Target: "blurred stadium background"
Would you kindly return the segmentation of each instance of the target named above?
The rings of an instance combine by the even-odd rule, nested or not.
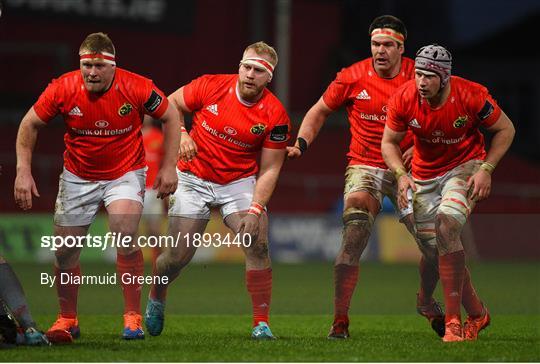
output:
[[[440,360],[442,352],[448,360],[538,361],[540,298],[540,147],[540,71],[540,48],[535,36],[540,18],[540,1],[477,0],[403,1],[321,0],[4,0],[0,25],[0,166],[0,253],[13,263],[24,284],[31,306],[43,329],[53,320],[57,305],[54,290],[39,284],[39,272],[51,272],[52,252],[38,247],[41,236],[51,234],[53,210],[62,163],[64,124],[58,119],[40,132],[33,162],[33,172],[41,195],[30,212],[22,213],[14,204],[12,191],[15,174],[15,137],[20,120],[52,78],[79,67],[77,49],[88,32],[108,32],[116,46],[118,66],[151,77],[167,95],[202,73],[235,73],[242,50],[253,41],[264,40],[276,47],[281,60],[270,88],[282,99],[292,118],[295,136],[304,113],[318,99],[338,70],[370,55],[367,29],[374,16],[393,13],[404,21],[409,31],[405,54],[411,58],[419,47],[434,41],[449,47],[454,56],[454,74],[485,84],[516,125],[517,133],[513,146],[496,171],[491,199],[478,205],[467,232],[468,254],[478,261],[471,267],[481,295],[498,318],[487,344],[465,347],[466,356],[435,345],[427,355],[424,338],[437,339],[414,312],[414,295],[417,285],[416,263],[419,257],[415,244],[398,222],[390,207],[385,205],[363,259],[371,261],[363,266],[360,286],[351,310],[353,315],[371,315],[371,318],[354,316],[356,335],[367,330],[373,333],[340,348],[321,341],[329,325],[332,303],[332,262],[340,246],[343,179],[349,135],[346,116],[342,111],[331,116],[313,146],[300,161],[287,162],[269,207],[271,252],[275,263],[274,270],[274,328],[292,341],[280,340],[278,350],[267,349],[268,356],[250,356],[239,349],[238,357],[226,355],[231,329],[235,345],[245,345],[245,329],[249,324],[249,306],[242,275],[242,253],[235,248],[199,249],[195,259],[203,264],[192,265],[170,293],[172,315],[244,315],[239,326],[220,324],[237,321],[235,317],[179,318],[180,324],[164,336],[167,343],[149,340],[137,350],[118,351],[117,315],[104,320],[96,315],[121,313],[118,287],[82,287],[80,303],[82,321],[100,323],[85,326],[85,344],[78,348],[87,352],[86,360],[143,360],[148,352],[163,352],[151,360],[290,360],[378,361],[383,360]],[[114,253],[85,248],[83,255],[85,273],[112,272]],[[203,339],[213,346],[206,357],[183,348],[179,355],[177,332],[182,340],[208,335],[207,324],[220,335]],[[104,234],[107,229],[105,218],[101,215],[92,228],[93,234]],[[209,232],[227,232],[216,214],[209,225]],[[49,353],[48,359],[66,360],[62,350]],[[14,350],[5,360],[22,360]],[[37,350],[33,360],[43,360]]]
[[[294,136],[303,115],[318,98],[339,69],[369,55],[368,25],[376,15],[392,13],[404,20],[409,32],[405,55],[412,57],[420,46],[434,41],[447,46],[454,54],[454,74],[485,84],[516,125],[517,134],[511,151],[496,171],[491,199],[478,205],[469,230],[471,254],[483,260],[540,260],[540,152],[537,144],[540,139],[540,72],[540,49],[531,41],[540,17],[540,3],[534,0],[509,3],[503,0],[487,1],[446,0],[437,2],[388,0],[382,1],[326,0],[184,0],[180,2],[169,0],[63,0],[4,0],[0,27],[0,62],[3,70],[0,85],[0,164],[2,168],[0,210],[0,251],[12,260],[47,260],[52,256],[37,248],[39,237],[51,231],[51,219],[62,160],[64,126],[60,119],[41,131],[34,156],[33,171],[41,196],[30,213],[23,214],[16,208],[12,196],[16,160],[14,144],[18,123],[51,79],[78,67],[77,49],[88,32],[103,31],[110,35],[116,46],[119,66],[150,77],[168,94],[200,74],[235,72],[241,52],[247,44],[262,39],[276,46],[281,59],[272,88],[285,104],[295,125]],[[286,163],[270,205],[272,254],[277,261],[332,260],[339,246],[343,179],[349,135],[345,113],[332,114],[315,144],[301,160]],[[391,208],[386,205],[364,258],[384,262],[417,261],[418,255],[413,242],[397,222]],[[198,260],[242,260],[239,250],[226,248],[219,250],[207,249],[198,253]],[[210,231],[224,231],[220,219],[214,218]],[[99,259],[99,252],[87,252],[87,260]]]

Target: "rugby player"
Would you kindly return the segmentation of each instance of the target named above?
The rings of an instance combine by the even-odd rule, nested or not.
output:
[[[181,269],[190,262],[197,248],[193,242],[195,233],[203,233],[210,217],[210,207],[219,207],[225,223],[241,241],[246,260],[245,278],[247,289],[251,297],[253,309],[253,321],[252,338],[257,339],[274,339],[269,326],[269,310],[271,301],[272,273],[268,244],[268,220],[266,208],[275,187],[285,156],[290,126],[290,121],[282,104],[266,87],[271,80],[278,58],[276,51],[264,42],[258,42],[247,46],[240,62],[238,74],[204,75],[175,91],[168,99],[182,114],[193,113],[193,127],[189,134],[183,129],[178,169],[179,187],[170,199],[169,213],[169,233],[174,236],[182,235],[178,247],[167,247],[157,260],[157,273],[168,277],[171,283],[180,273]],[[159,335],[163,329],[167,285],[154,285],[150,293],[145,319],[148,332],[152,335]],[[260,163],[256,162],[260,151]]]
[[[16,343],[16,332],[17,326],[21,328],[23,332],[24,342],[25,345],[49,345],[49,341],[45,335],[37,329],[37,326],[30,312],[22,286],[17,276],[10,265],[0,255],[0,330],[0,334],[7,342]],[[11,334],[6,334],[6,330],[11,328]]]
[[[164,122],[165,153],[163,163],[153,186],[158,190],[158,197],[164,198],[176,190],[177,177],[175,168],[180,136],[180,121],[178,113],[151,80],[117,67],[115,48],[110,38],[105,33],[93,33],[86,37],[79,48],[80,70],[67,73],[52,81],[23,118],[19,128],[16,144],[17,158],[17,173],[14,189],[16,203],[24,210],[32,209],[32,196],[40,197],[31,170],[31,160],[39,129],[45,126],[57,115],[61,115],[66,123],[64,162],[64,168],[59,181],[59,190],[55,206],[54,225],[54,234],[61,237],[72,236],[85,236],[101,205],[106,207],[110,231],[132,237],[136,234],[142,210],[145,186],[145,161],[141,130],[142,118],[145,113]],[[78,284],[56,284],[60,308],[58,319],[46,333],[52,343],[70,342],[80,334],[77,316]],[[141,326],[140,301],[141,284],[122,284],[125,305],[123,339],[141,339],[145,336]],[[71,276],[80,276],[79,256],[82,248],[64,246],[55,251],[55,275],[58,283],[61,274],[66,273]],[[137,246],[117,248],[117,270],[119,274],[143,275],[143,254]]]
[[[414,217],[418,239],[424,247],[435,247],[438,251],[439,272],[444,294],[445,310],[445,327],[444,342],[452,342],[477,339],[479,332],[490,324],[489,312],[477,295],[466,267],[464,250],[460,238],[462,228],[477,202],[487,199],[491,190],[491,175],[511,144],[515,133],[513,124],[482,85],[451,75],[452,57],[449,51],[442,46],[433,44],[423,47],[417,52],[415,60],[415,79],[408,82],[398,89],[388,102],[388,117],[382,141],[382,155],[398,181],[399,207],[407,207],[407,194],[409,190],[414,191]],[[406,172],[399,146],[408,129],[414,133],[414,152],[412,162],[412,179]],[[480,126],[494,133],[490,148],[486,153],[483,134],[479,130]],[[463,327],[461,319],[461,303],[468,315]]]
[[[369,28],[372,57],[360,61],[342,70],[315,105],[306,113],[293,148],[288,146],[288,158],[299,158],[314,140],[329,115],[344,105],[348,116],[352,138],[347,156],[349,164],[345,173],[344,207],[343,218],[344,229],[342,245],[334,266],[335,293],[334,298],[334,320],[327,338],[340,339],[349,338],[349,307],[359,274],[359,260],[367,244],[375,218],[381,210],[382,202],[385,195],[396,205],[396,180],[384,162],[381,154],[380,145],[385,123],[388,99],[397,88],[414,77],[414,63],[412,59],[403,56],[407,30],[402,20],[390,15],[383,15],[374,19]],[[436,253],[435,249],[425,249],[420,246],[423,255],[420,262],[420,288],[417,298],[417,311],[428,319],[433,329],[441,336],[444,331],[443,311],[432,296],[438,280]],[[415,236],[412,218],[412,205],[398,210],[400,221],[404,223],[411,234]],[[401,147],[406,165],[412,155],[412,136],[402,142]]]

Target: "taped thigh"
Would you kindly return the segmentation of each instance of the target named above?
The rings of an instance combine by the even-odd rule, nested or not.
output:
[[[416,223],[416,239],[420,249],[422,252],[437,249],[436,233],[435,226],[435,221],[429,221],[431,222]]]
[[[463,193],[465,191],[458,189],[450,189],[444,194],[440,205],[437,213],[440,214],[441,213],[450,216],[454,218],[462,225],[464,225],[474,206],[474,204],[470,201],[467,198]]]

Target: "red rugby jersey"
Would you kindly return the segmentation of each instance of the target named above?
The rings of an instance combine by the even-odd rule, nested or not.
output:
[[[414,61],[403,56],[400,73],[391,79],[387,79],[379,77],[373,67],[371,58],[358,62],[344,69],[338,73],[336,78],[328,87],[323,95],[323,99],[327,106],[334,110],[338,109],[341,105],[345,105],[350,125],[351,139],[349,151],[347,155],[350,165],[362,164],[386,169],[387,167],[382,157],[381,150],[381,142],[387,115],[387,101],[397,88],[407,81],[414,78]],[[402,150],[405,150],[412,145],[412,134],[402,142]]]
[[[450,82],[451,90],[447,100],[442,106],[436,109],[432,109],[427,102],[419,96],[414,80],[406,83],[389,100],[388,120],[386,125],[393,130],[399,132],[406,131],[408,127],[414,133],[414,143],[415,147],[412,162],[412,172],[414,177],[421,180],[433,179],[472,159],[483,160],[486,155],[483,134],[479,131],[479,126],[490,127],[497,121],[501,114],[501,110],[486,88],[479,84],[452,75]]]
[[[116,67],[115,76],[110,88],[102,94],[92,93],[87,91],[80,71],[69,72],[52,81],[41,95],[33,107],[39,118],[47,123],[59,113],[63,116],[67,128],[64,138],[66,149],[64,153],[64,165],[67,170],[86,180],[113,180],[128,172],[145,166],[144,151],[140,129],[141,129],[143,115],[148,114],[155,118],[161,118],[168,106],[168,100],[160,90],[149,79]]]
[[[205,75],[194,80],[184,87],[184,98],[186,106],[193,112],[193,124],[190,135],[198,146],[198,155],[190,162],[179,161],[178,166],[181,171],[188,171],[205,180],[220,184],[226,184],[235,180],[256,174],[258,170],[257,160],[257,153],[263,148],[282,149],[286,147],[289,137],[290,121],[286,112],[280,101],[267,89],[263,90],[263,95],[259,101],[251,106],[242,102],[237,95],[236,88],[239,75]]]
[[[160,167],[164,153],[163,146],[163,142],[164,138],[161,130],[155,127],[150,127],[147,129],[143,129],[143,142],[145,153],[146,164],[148,168],[146,176],[146,188],[152,187]]]

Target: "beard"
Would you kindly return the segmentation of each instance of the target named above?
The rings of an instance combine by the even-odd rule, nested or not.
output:
[[[260,86],[256,86],[255,84],[251,83],[250,86],[247,86],[245,81],[243,81],[239,80],[239,91],[240,95],[243,99],[247,101],[251,101],[261,94],[266,86],[265,84]]]

